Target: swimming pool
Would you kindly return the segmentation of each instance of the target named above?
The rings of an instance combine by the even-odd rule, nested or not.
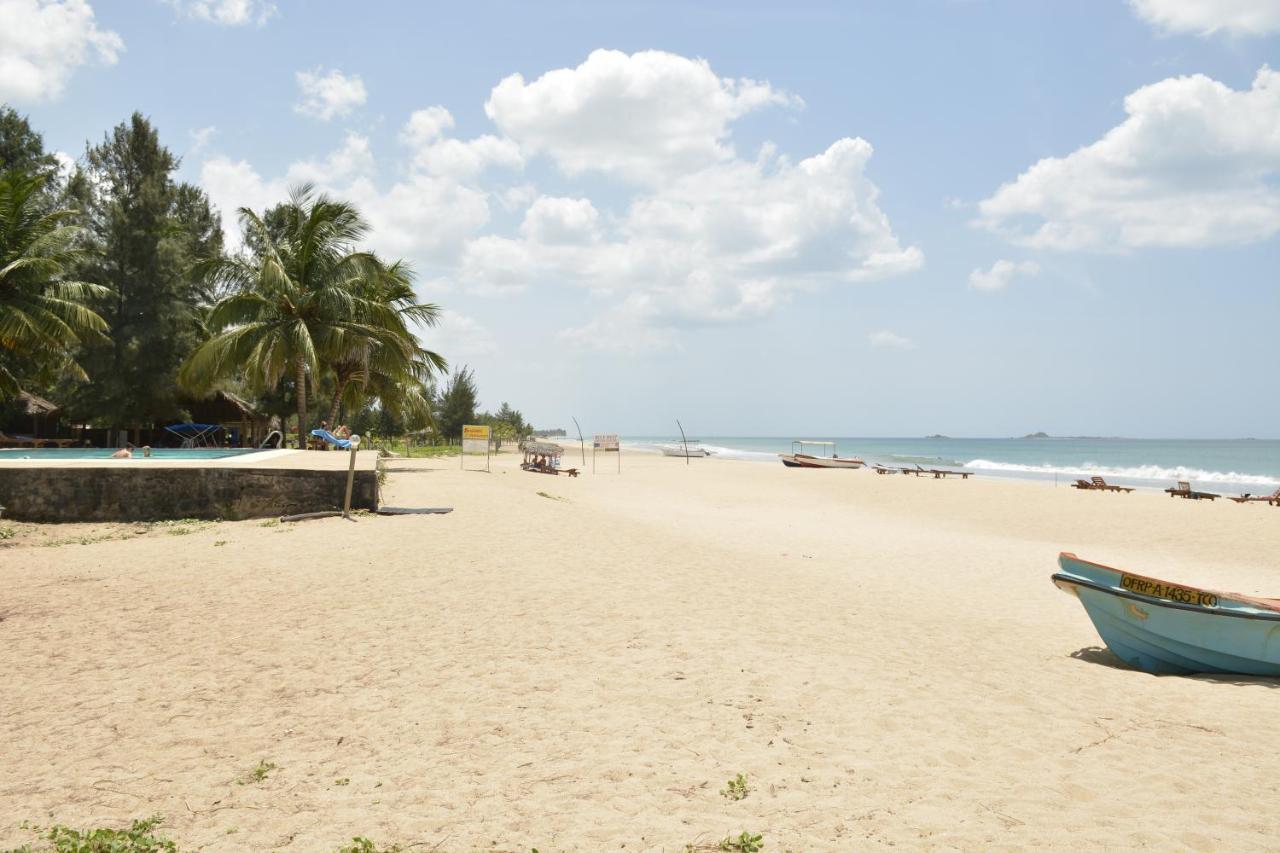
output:
[[[108,459],[116,452],[116,448],[0,448],[0,461],[8,461],[25,459],[40,460],[65,460]],[[168,460],[213,460],[262,452],[256,448],[238,449],[153,448],[150,458]],[[140,449],[135,449],[133,459],[146,459]]]

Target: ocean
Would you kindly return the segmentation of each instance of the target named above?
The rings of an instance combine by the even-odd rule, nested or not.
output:
[[[1119,484],[1164,489],[1179,480],[1191,480],[1193,487],[1206,491],[1269,493],[1280,486],[1280,440],[1193,440],[1101,438],[907,438],[827,437],[814,435],[805,438],[835,442],[839,456],[854,456],[883,465],[963,468],[982,475],[1070,483],[1076,478],[1100,475]],[[777,463],[777,453],[791,452],[791,438],[703,436],[700,444],[718,458]],[[657,451],[659,445],[678,441],[678,437],[637,436],[623,439],[625,449]]]

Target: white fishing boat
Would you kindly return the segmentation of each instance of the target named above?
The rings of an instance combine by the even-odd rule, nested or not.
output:
[[[681,457],[705,457],[710,456],[711,452],[701,447],[699,440],[688,440],[687,442],[683,441],[660,445],[660,449],[664,456]]]
[[[792,454],[778,454],[783,464],[788,467],[803,468],[854,469],[864,467],[864,461],[856,457],[839,457],[835,442],[808,440],[797,440],[792,442]],[[806,452],[811,448],[829,453],[831,455],[822,455]]]

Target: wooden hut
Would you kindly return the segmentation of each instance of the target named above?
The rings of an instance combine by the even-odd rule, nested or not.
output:
[[[232,392],[220,390],[205,398],[185,401],[184,408],[189,409],[192,422],[221,425],[231,443],[241,446],[256,447],[264,440],[268,431],[268,417],[260,413],[245,400]]]
[[[18,395],[18,412],[21,419],[13,428],[15,432],[40,438],[56,436],[58,432],[60,407],[44,398],[26,391],[21,391]]]

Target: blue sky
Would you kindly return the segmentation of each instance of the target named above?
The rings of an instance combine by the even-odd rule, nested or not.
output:
[[[1280,4],[1277,0],[1088,2],[710,3],[372,3],[227,0],[0,0],[0,98],[28,114],[50,147],[75,155],[135,109],[148,114],[183,161],[182,176],[207,188],[235,241],[234,207],[269,205],[302,178],[357,201],[375,224],[374,248],[415,263],[423,296],[448,310],[428,344],[475,370],[485,405],[512,402],[537,424],[636,434],[670,434],[675,416],[700,435],[1013,435],[1027,432],[1190,437],[1280,437],[1275,344],[1280,300],[1280,73]]]

